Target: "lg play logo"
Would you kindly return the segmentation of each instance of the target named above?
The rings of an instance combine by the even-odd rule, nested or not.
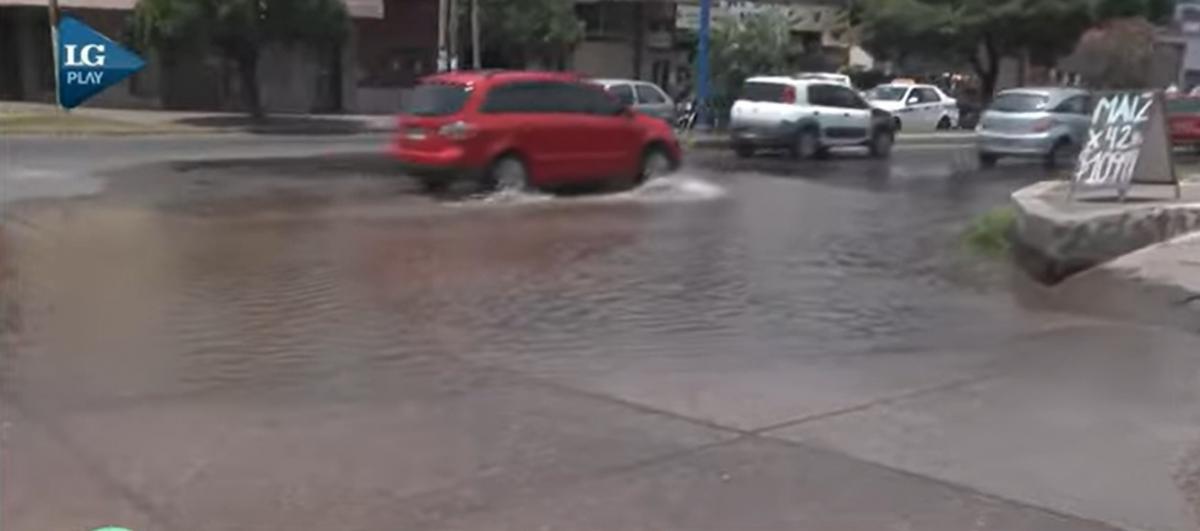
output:
[[[64,17],[58,25],[59,40],[58,51],[59,68],[58,77],[58,94],[60,104],[66,108],[74,108],[93,96],[140,70],[145,64],[141,58],[74,18]]]

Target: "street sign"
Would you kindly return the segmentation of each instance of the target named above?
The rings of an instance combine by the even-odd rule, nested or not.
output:
[[[144,67],[144,60],[75,18],[65,17],[59,22],[57,51],[58,71],[58,99],[61,106],[68,109],[76,107],[97,94],[121,81]]]
[[[1165,102],[1161,92],[1151,91],[1117,92],[1100,95],[1095,104],[1086,143],[1080,153],[1070,188],[1072,198],[1079,189],[1115,189],[1122,201],[1133,184],[1170,185],[1176,187],[1176,197],[1180,193],[1178,180],[1174,170],[1165,117]]]

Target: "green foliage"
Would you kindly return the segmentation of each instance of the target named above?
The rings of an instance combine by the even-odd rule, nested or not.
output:
[[[499,51],[510,64],[524,66],[536,62],[546,66],[559,64],[584,35],[584,24],[576,15],[573,2],[566,0],[479,0],[481,27],[481,38],[486,49]]]
[[[143,47],[178,49],[193,46],[205,47],[211,46],[229,54],[244,53],[248,50],[256,50],[272,42],[300,42],[314,44],[338,43],[348,36],[349,20],[345,5],[339,0],[139,0],[133,14],[133,31],[135,42]]]
[[[865,46],[879,58],[902,61],[908,55],[937,58],[956,58],[963,64],[969,64],[981,78],[985,94],[989,96],[994,86],[1001,57],[1027,54],[1034,63],[1051,64],[1058,56],[1068,53],[1091,20],[1091,0],[861,0],[859,18]]]
[[[1095,16],[1098,21],[1122,18],[1142,17],[1154,23],[1164,23],[1172,18],[1175,6],[1175,0],[1097,0]]]
[[[717,108],[724,108],[734,99],[745,79],[751,75],[787,74],[789,66],[788,59],[790,35],[787,21],[764,14],[755,14],[738,21],[723,21],[713,24],[710,45],[710,61],[714,91],[713,102]]]
[[[247,109],[256,117],[263,112],[258,97],[257,68],[259,53],[264,46],[273,43],[298,43],[320,46],[340,43],[348,36],[350,21],[342,0],[139,0],[132,16],[131,33],[135,46],[143,49],[152,48],[161,52],[164,59],[170,61],[181,51],[195,51],[203,54],[211,48],[238,64]]]
[[[1154,51],[1155,31],[1154,26],[1142,18],[1126,18],[1112,20],[1084,34],[1076,50],[1079,72],[1087,86],[1097,89],[1129,89],[1144,88],[1148,84]]]
[[[1010,234],[1016,223],[1016,214],[1014,209],[1010,207],[1002,207],[994,209],[975,219],[967,228],[963,235],[963,241],[969,249],[982,255],[995,257],[1007,255],[1011,248]]]

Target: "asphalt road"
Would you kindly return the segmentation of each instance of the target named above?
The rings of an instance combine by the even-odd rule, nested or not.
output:
[[[6,204],[0,238],[0,349],[0,517],[6,530],[85,529],[115,524],[135,529],[625,529],[998,530],[1194,529],[1187,502],[1190,463],[1184,459],[1200,439],[1200,339],[1187,334],[1055,313],[1005,265],[965,252],[959,235],[972,217],[1006,201],[1012,189],[1048,176],[1036,165],[1009,164],[981,172],[965,147],[923,146],[900,149],[889,162],[844,152],[827,161],[799,163],[767,157],[742,162],[722,152],[695,152],[679,174],[622,193],[426,197],[379,155],[381,137],[229,137],[0,140]]]

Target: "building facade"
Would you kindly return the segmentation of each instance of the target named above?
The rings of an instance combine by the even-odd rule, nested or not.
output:
[[[401,90],[418,77],[432,71],[436,54],[436,17],[438,0],[345,0],[352,22],[349,40],[339,46],[322,49],[297,45],[272,45],[261,51],[259,65],[260,99],[268,112],[393,112],[399,108]],[[90,104],[100,106],[232,111],[243,110],[243,101],[235,65],[212,52],[184,57],[161,58],[151,51],[147,53],[147,68],[98,96]],[[0,0],[0,99],[49,102],[54,100],[53,63],[45,2],[41,0]],[[116,41],[124,41],[135,0],[59,0],[63,13],[80,19]]]
[[[790,53],[792,61],[805,70],[820,71],[833,71],[850,62],[850,57],[852,34],[844,2],[831,2],[827,0],[816,0],[784,2],[713,0],[710,16],[711,24],[734,23],[748,16],[765,15],[786,21],[790,32],[791,49]],[[680,30],[695,31],[699,25],[699,9],[698,0],[681,1],[677,9],[676,27]]]
[[[675,36],[676,3],[666,1],[646,0],[640,1],[576,0],[576,12],[584,25],[585,37],[573,51],[569,68],[587,76],[602,78],[626,78],[652,81],[669,91],[675,82],[677,69],[687,65],[688,53],[677,48]]]

